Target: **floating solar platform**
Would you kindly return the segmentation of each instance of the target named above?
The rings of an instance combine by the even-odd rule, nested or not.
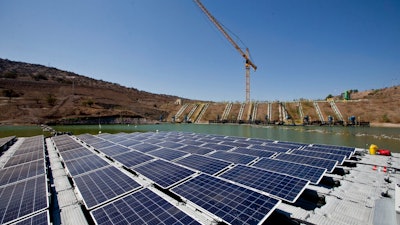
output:
[[[180,164],[199,171],[212,175],[216,174],[222,171],[232,165],[232,163],[231,162],[225,161],[218,159],[213,158],[200,155],[190,155],[190,156],[177,160],[176,163]]]
[[[259,157],[263,157],[267,158],[272,156],[276,154],[276,152],[269,151],[256,149],[248,148],[237,148],[231,151],[232,152],[237,153],[250,155]]]
[[[308,180],[314,184],[318,184],[326,172],[326,169],[317,167],[290,162],[267,158],[262,158],[251,166],[268,170],[286,174],[303,179]]]
[[[299,155],[291,154],[283,154],[281,153],[274,158],[276,159],[297,163],[314,166],[327,169],[327,172],[333,172],[334,168],[337,166],[338,162],[333,160],[317,158],[313,157]]]
[[[303,150],[294,150],[290,153],[293,154],[302,155],[307,156],[319,158],[333,160],[337,161],[339,165],[342,165],[346,157],[345,155],[332,154],[332,153],[319,152]]]
[[[194,175],[196,172],[173,163],[162,160],[156,160],[151,162],[150,162],[134,168],[134,172],[135,171],[151,180],[161,187],[167,189],[179,182],[180,182]]]
[[[167,201],[148,189],[143,189],[133,193],[118,200],[96,209],[91,212],[91,214],[97,225],[120,224],[161,224],[168,225],[173,224],[192,225],[196,225],[200,224],[191,217],[183,212]]]
[[[1,186],[12,183],[22,180],[34,177],[40,175],[45,174],[45,167],[43,159],[39,160],[33,161],[27,163],[21,164],[14,166],[5,168],[0,170],[0,186]]]
[[[66,165],[69,172],[72,176],[76,176],[97,169],[111,165],[108,163],[100,157],[96,155],[90,155],[88,156],[68,161],[65,162]]]
[[[254,191],[217,178],[206,174],[202,174],[181,184],[176,187],[172,188],[172,192],[214,215],[226,223],[235,225],[252,224],[262,224],[275,209],[281,201]]]
[[[240,165],[236,165],[236,166],[223,173],[220,177],[227,179],[270,194],[278,198],[292,203],[295,202],[300,195],[305,189],[309,183],[309,181],[295,177],[279,173],[269,171],[262,169]]]
[[[232,152],[221,151],[217,151],[209,155],[211,157],[220,159],[231,162],[237,164],[244,164],[244,165],[248,164],[258,158],[259,157],[254,156],[236,153]]]
[[[163,148],[156,150],[147,153],[153,156],[157,157],[170,161],[180,158],[189,154],[188,152],[181,151],[168,148]]]
[[[154,157],[150,156],[138,151],[133,150],[131,151],[114,156],[113,158],[125,166],[125,167],[130,168],[134,167],[141,164],[145,162],[151,161],[151,160],[155,159]]]
[[[73,179],[78,188],[78,189],[82,196],[87,209],[90,209],[100,204],[110,200],[116,197],[126,193],[137,189],[141,187],[137,182],[124,173],[118,169],[114,167],[110,166],[84,174],[83,175],[74,177]]]
[[[6,185],[0,187],[0,224],[6,223],[31,214],[47,209],[49,205],[47,187],[47,183],[45,175],[41,175],[30,179],[26,179],[12,184]]]

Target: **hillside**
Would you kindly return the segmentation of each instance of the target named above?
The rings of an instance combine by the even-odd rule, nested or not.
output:
[[[139,90],[135,88],[129,88],[113,83],[97,80],[70,72],[38,65],[0,59],[0,124],[34,124],[51,123],[64,124],[129,123],[153,123],[158,121],[177,122],[187,121],[199,123],[221,122],[245,123],[251,121],[268,122],[276,124],[302,124],[305,116],[309,116],[311,124],[319,124],[331,117],[334,121],[347,123],[349,117],[355,117],[357,121],[365,121],[377,126],[390,125],[400,126],[400,86],[351,93],[351,100],[342,100],[340,96],[332,96],[335,105],[341,115],[336,112],[331,102],[323,100],[315,101],[304,100],[293,102],[272,102],[266,101],[247,104],[237,102],[233,103],[229,102],[222,103],[202,102],[169,95],[155,94]],[[182,99],[182,105],[175,104],[177,99]]]
[[[133,88],[124,87],[118,84],[97,80],[77,74],[43,66],[0,59],[0,104],[0,124],[27,124],[50,123],[98,123],[100,119],[103,122],[150,122],[158,120],[162,117],[167,118],[170,112],[175,110],[178,106],[173,103],[180,97],[166,95],[154,94]]]

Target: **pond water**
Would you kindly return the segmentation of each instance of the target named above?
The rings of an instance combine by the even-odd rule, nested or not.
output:
[[[265,126],[217,124],[160,124],[156,125],[93,125],[61,126],[53,126],[58,131],[69,131],[76,135],[84,133],[97,134],[101,131],[103,133],[136,132],[157,131],[176,131],[235,136],[268,139],[284,141],[307,143],[315,143],[348,146],[362,148],[367,148],[372,144],[376,144],[381,149],[388,149],[394,152],[400,152],[400,128],[357,127],[343,127],[313,126]],[[31,136],[41,134],[48,135],[48,133],[44,133],[39,126],[0,126],[0,137],[10,136],[14,135],[19,136]]]

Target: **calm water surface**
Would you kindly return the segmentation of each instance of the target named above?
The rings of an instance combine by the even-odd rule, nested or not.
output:
[[[367,147],[371,144],[375,144],[382,149],[388,149],[394,152],[400,152],[400,128],[355,127],[329,127],[307,126],[261,126],[239,125],[194,124],[161,124],[157,125],[90,125],[68,126],[55,126],[54,128],[59,131],[69,131],[76,135],[84,133],[98,134],[100,131],[104,133],[134,132],[157,131],[177,131],[234,136],[268,139],[284,141],[307,143],[317,143],[348,146],[363,148]],[[31,136],[40,134],[49,135],[43,132],[38,126],[0,126],[0,137],[15,135],[18,136]]]

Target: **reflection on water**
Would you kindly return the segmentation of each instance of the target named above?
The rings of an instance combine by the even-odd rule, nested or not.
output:
[[[53,127],[59,131],[69,131],[76,135],[86,133],[97,134],[100,130],[104,133],[135,132],[154,131],[177,131],[224,135],[268,139],[284,141],[308,143],[320,143],[325,144],[349,146],[361,148],[366,148],[371,144],[375,144],[382,149],[388,149],[394,152],[400,152],[400,128],[355,127],[295,126],[261,126],[239,125],[198,124],[161,124],[159,125],[102,125],[100,128],[98,125],[60,126]],[[0,137],[13,135],[20,136],[29,136],[43,134],[39,127],[7,127],[7,128],[0,126]],[[33,133],[26,132],[27,128],[35,131]],[[14,129],[14,133],[9,131]],[[22,135],[18,133],[22,131]]]

